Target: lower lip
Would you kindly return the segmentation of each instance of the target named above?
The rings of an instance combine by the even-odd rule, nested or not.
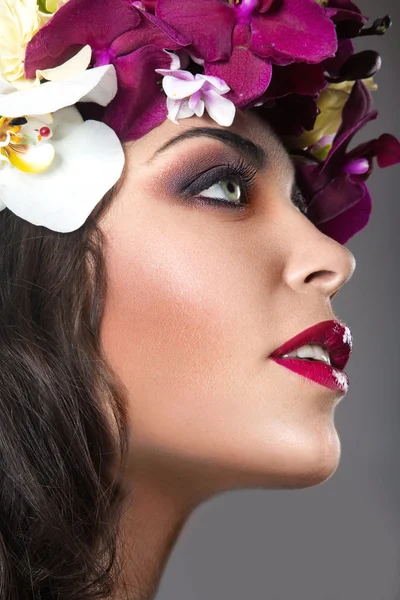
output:
[[[314,361],[277,357],[270,357],[277,363],[309,379],[330,389],[344,393],[347,393],[349,386],[349,379],[347,374],[343,371],[335,368],[325,363]]]

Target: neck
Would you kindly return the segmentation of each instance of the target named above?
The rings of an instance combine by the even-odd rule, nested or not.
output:
[[[166,565],[178,538],[186,522],[196,507],[212,495],[216,488],[213,478],[205,485],[202,475],[194,465],[184,465],[178,461],[169,461],[159,457],[156,464],[145,459],[140,459],[137,453],[134,462],[136,466],[127,470],[124,477],[125,485],[122,516],[118,550],[121,561],[122,572],[119,577],[121,586],[114,600],[153,600],[157,592]]]
[[[132,492],[126,499],[126,507],[121,525],[120,549],[123,560],[122,564],[121,587],[115,600],[153,600],[156,594],[164,571],[170,555],[189,514],[183,510],[177,510],[177,506],[167,494],[157,492],[154,488],[136,485]]]

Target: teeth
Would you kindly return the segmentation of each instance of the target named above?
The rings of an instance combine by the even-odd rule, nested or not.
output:
[[[329,353],[326,349],[324,349],[319,345],[314,344],[310,344],[301,347],[289,353],[284,355],[285,358],[291,357],[296,358],[305,358],[317,360],[325,363],[331,365]]]

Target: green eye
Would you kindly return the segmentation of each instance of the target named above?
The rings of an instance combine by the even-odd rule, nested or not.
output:
[[[230,202],[241,203],[242,192],[241,185],[233,178],[227,178],[220,181],[204,191],[198,195],[204,197],[224,199],[228,200]]]

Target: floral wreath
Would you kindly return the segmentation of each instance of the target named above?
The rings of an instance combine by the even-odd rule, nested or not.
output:
[[[292,155],[297,169],[297,182],[306,203],[308,218],[323,232],[342,244],[367,225],[373,205],[365,183],[372,171],[374,157],[381,168],[400,163],[400,142],[389,133],[349,150],[354,134],[376,117],[370,92],[377,88],[372,76],[382,67],[379,54],[371,49],[356,53],[352,39],[365,35],[383,35],[392,23],[388,15],[371,24],[352,0],[0,0],[0,211],[7,208],[26,221],[58,232],[69,233],[81,227],[102,197],[120,179],[125,161],[122,143],[138,139],[168,119],[179,124],[179,120],[206,112],[221,126],[231,126],[237,109],[252,109],[270,121]]]

